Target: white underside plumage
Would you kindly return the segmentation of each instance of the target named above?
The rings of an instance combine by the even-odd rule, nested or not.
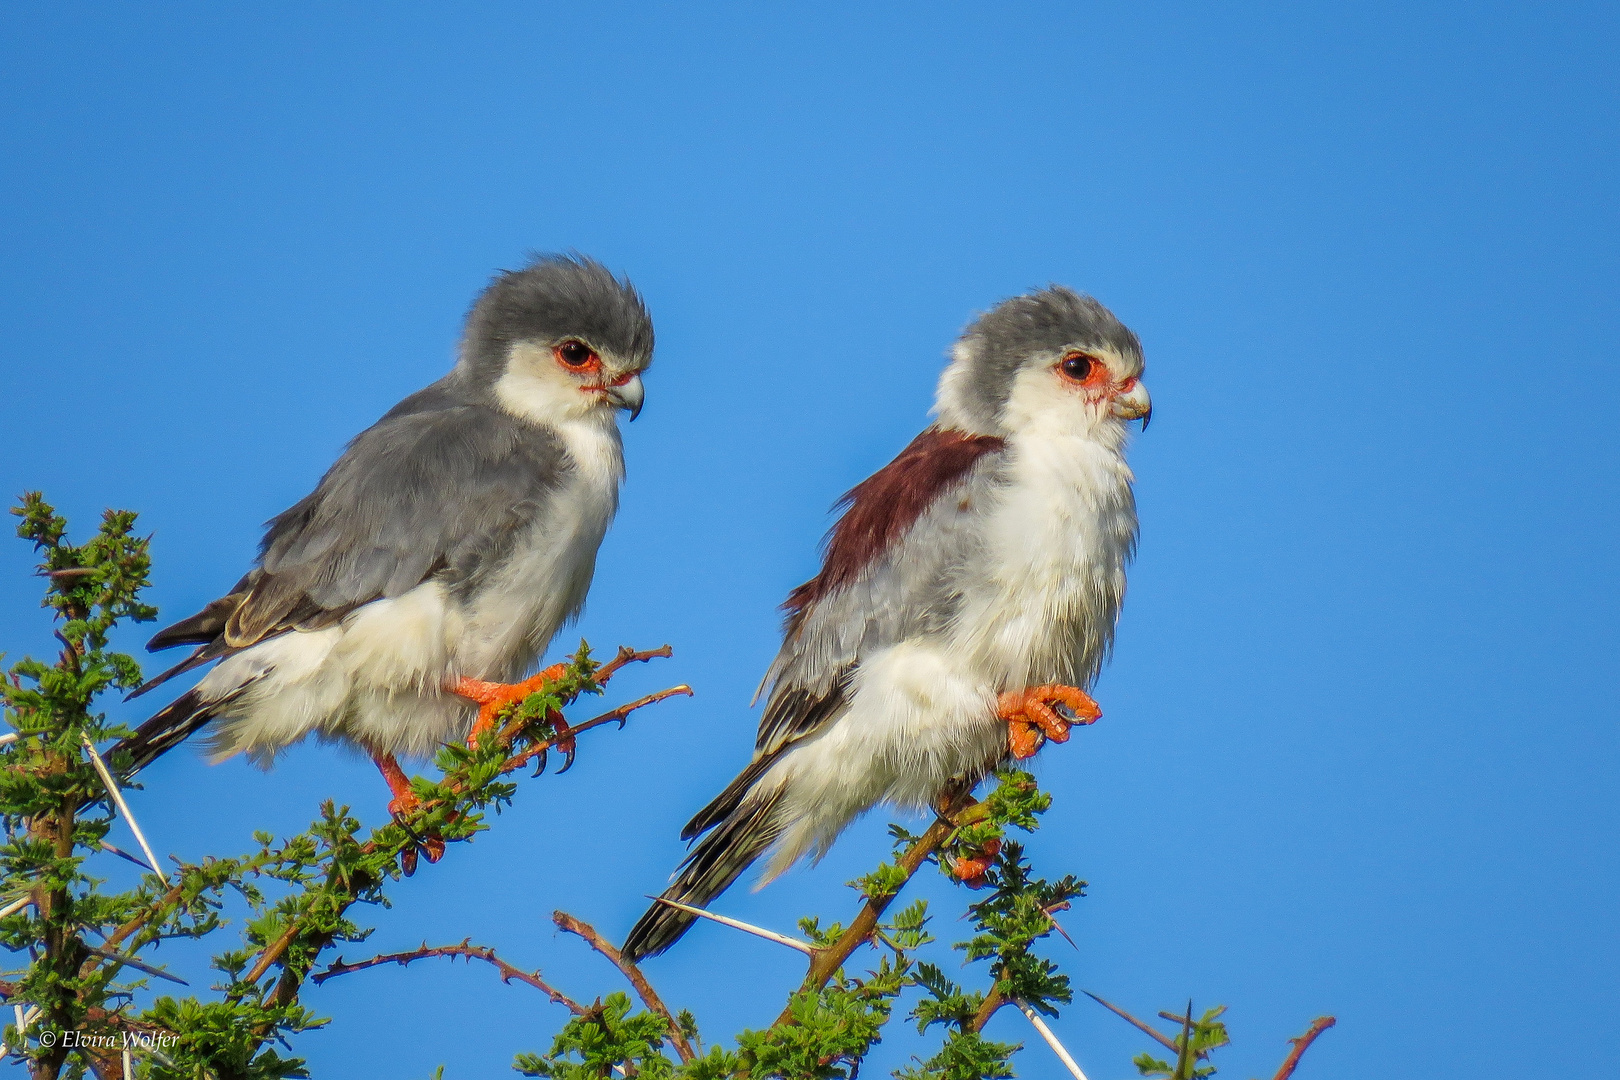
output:
[[[849,822],[878,803],[925,809],[953,776],[982,774],[1006,755],[1007,725],[995,713],[998,693],[1051,682],[1088,686],[1104,661],[1125,588],[1125,569],[1134,545],[1136,526],[1131,473],[1123,458],[1123,440],[1098,440],[1093,433],[1048,428],[1034,419],[1007,441],[1008,481],[979,513],[982,559],[962,570],[965,598],[958,615],[944,633],[898,641],[861,658],[842,715],[784,753],[753,789],[751,798],[763,799],[781,791],[778,821],[784,824],[760,884],[765,884],[808,853],[820,857]]]
[[[465,736],[476,712],[470,703],[446,690],[459,677],[511,682],[533,667],[557,631],[580,613],[593,575],[597,551],[614,514],[624,465],[612,414],[601,411],[555,426],[572,463],[539,520],[532,523],[504,563],[472,595],[459,598],[440,581],[431,579],[398,596],[365,604],[334,625],[320,630],[287,632],[222,660],[198,685],[197,692],[217,716],[207,740],[214,761],[242,753],[267,766],[281,749],[309,735],[356,744],[369,751],[426,757],[447,741]]]

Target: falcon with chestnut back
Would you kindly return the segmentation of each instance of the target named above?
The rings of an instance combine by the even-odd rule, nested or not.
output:
[[[1128,421],[1151,416],[1138,338],[1096,300],[1057,285],[1005,301],[968,326],[939,382],[934,422],[890,463],[845,496],[818,575],[789,594],[783,646],[760,686],[767,698],[752,761],[684,830],[683,839],[701,838],[662,897],[702,908],[765,855],[766,883],[805,856],[820,858],[850,821],[880,803],[926,810],[952,780],[978,781],[1009,758],[1022,759],[1102,714],[1087,693],[1109,652],[1138,532],[1131,474],[1125,460]],[[687,912],[656,902],[630,932],[623,953],[632,960],[659,953],[674,943],[693,921]]]

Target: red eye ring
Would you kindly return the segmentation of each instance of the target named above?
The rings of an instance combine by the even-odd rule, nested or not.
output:
[[[569,339],[558,344],[553,350],[556,360],[566,368],[581,371],[592,370],[594,366],[599,366],[599,356],[584,343],[574,339]]]
[[[1095,357],[1081,352],[1072,352],[1064,356],[1056,366],[1063,377],[1073,382],[1083,384],[1097,372],[1102,369],[1102,362]]]

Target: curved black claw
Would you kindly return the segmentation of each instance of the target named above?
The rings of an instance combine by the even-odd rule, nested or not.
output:
[[[547,749],[542,748],[537,757],[534,771],[531,777],[538,777],[542,775],[545,769],[547,762],[548,753]]]
[[[565,750],[566,758],[565,763],[556,775],[561,775],[567,772],[574,764],[576,752],[576,746],[571,740]]]

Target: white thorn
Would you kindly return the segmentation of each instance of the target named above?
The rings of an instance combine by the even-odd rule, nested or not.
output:
[[[122,1052],[122,1056],[123,1074],[124,1080],[133,1080],[133,1072],[131,1051],[126,1047]]]
[[[89,753],[93,765],[103,781],[106,788],[122,814],[145,854],[149,865],[166,887],[168,880],[122,794],[119,787],[93,744],[86,734],[81,731],[81,740]]]
[[[26,896],[21,899],[10,904],[0,910],[0,919],[6,918],[16,913],[33,902],[32,896]]]
[[[815,952],[814,947],[803,941],[695,907],[660,897],[651,897],[656,901],[700,917],[706,918],[797,950],[807,955],[813,956]]]
[[[8,745],[18,740],[21,735],[17,732],[13,731],[0,735],[0,746]]]
[[[1015,999],[1015,1003],[1072,1074],[1078,1080],[1087,1080],[1084,1073],[1065,1048],[1034,1009],[1021,999]]]
[[[27,1040],[24,1033],[27,1025],[24,1009],[22,1005],[14,1005],[14,1012],[20,1043],[26,1048]]]

